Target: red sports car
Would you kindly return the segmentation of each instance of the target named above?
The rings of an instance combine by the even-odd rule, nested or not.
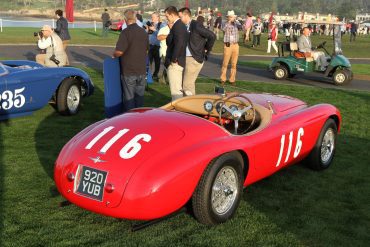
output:
[[[120,20],[116,22],[114,22],[112,23],[109,28],[110,28],[110,30],[116,31],[120,31],[122,30],[122,26],[125,22],[125,20]]]
[[[54,178],[59,191],[68,201],[93,212],[119,218],[145,220],[155,219],[171,214],[186,205],[191,205],[197,220],[202,223],[212,225],[224,222],[233,216],[239,204],[243,188],[305,158],[310,167],[317,170],[328,168],[332,162],[335,151],[337,134],[341,124],[341,114],[333,105],[321,104],[310,106],[298,99],[280,95],[246,93],[242,94],[233,93],[225,95],[200,95],[184,97],[159,108],[139,108],[110,119],[106,119],[89,126],[74,137],[65,145],[56,161]]]

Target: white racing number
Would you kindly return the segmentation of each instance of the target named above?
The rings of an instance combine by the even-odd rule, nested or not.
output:
[[[147,134],[139,134],[134,137],[120,150],[119,154],[122,159],[128,159],[132,158],[140,151],[142,146],[140,143],[140,141],[146,142],[150,142],[151,138],[151,136]],[[100,150],[99,153],[105,154],[110,148],[113,145],[123,136],[128,132],[129,132],[129,129],[123,129],[118,131],[116,135],[111,138]],[[109,132],[115,128],[111,126],[106,128],[93,139],[85,148],[86,149],[90,149],[105,135]]]
[[[14,92],[9,90],[4,91],[1,93],[0,94],[0,109],[7,110],[9,110],[14,107],[17,108],[21,108],[25,103],[25,98],[23,94],[22,93],[25,89],[25,87],[22,88],[13,90],[15,91]]]
[[[297,158],[301,150],[303,144],[301,138],[304,134],[304,129],[302,128],[301,127],[298,131],[296,139],[296,144],[293,155],[294,158]],[[276,164],[276,168],[277,167],[280,165],[282,157],[284,152],[285,144],[285,134],[281,136],[281,140],[280,149],[278,160]],[[293,132],[292,130],[289,134],[289,143],[284,162],[285,164],[289,159],[292,147],[293,137]]]

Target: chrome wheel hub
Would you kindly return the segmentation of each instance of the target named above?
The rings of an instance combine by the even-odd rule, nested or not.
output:
[[[342,73],[338,73],[336,76],[336,81],[340,83],[343,83],[345,80],[345,75]]]
[[[238,179],[236,171],[231,167],[223,167],[217,175],[212,187],[211,201],[212,207],[215,213],[222,215],[228,212],[233,205],[236,199],[238,192]]]
[[[275,71],[277,77],[279,78],[283,78],[285,74],[285,73],[283,69],[277,69],[276,72]]]
[[[333,154],[333,153],[335,146],[335,135],[333,130],[332,129],[328,129],[325,134],[321,145],[321,159],[323,163],[325,163],[329,161]]]
[[[80,100],[80,95],[78,87],[76,85],[72,85],[69,90],[67,96],[67,104],[68,108],[71,112],[75,112],[77,110]]]

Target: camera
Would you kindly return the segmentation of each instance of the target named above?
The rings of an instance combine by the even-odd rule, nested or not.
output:
[[[34,32],[33,36],[34,34],[34,37],[37,37],[39,35],[41,39],[43,36],[43,35],[42,31],[38,31],[40,32]]]
[[[59,65],[60,61],[55,58],[57,57],[53,54],[49,59],[55,63],[57,65]]]
[[[146,22],[147,27],[150,27],[154,25],[149,21]],[[153,34],[154,32],[152,30],[148,30],[148,34]]]

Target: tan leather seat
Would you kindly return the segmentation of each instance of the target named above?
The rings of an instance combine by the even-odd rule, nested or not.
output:
[[[307,63],[308,62],[310,62],[314,61],[313,57],[306,57],[304,52],[302,52],[298,51],[298,46],[296,42],[291,42],[290,44],[290,48],[293,53],[294,57],[298,58],[298,59],[302,58],[306,58]]]

